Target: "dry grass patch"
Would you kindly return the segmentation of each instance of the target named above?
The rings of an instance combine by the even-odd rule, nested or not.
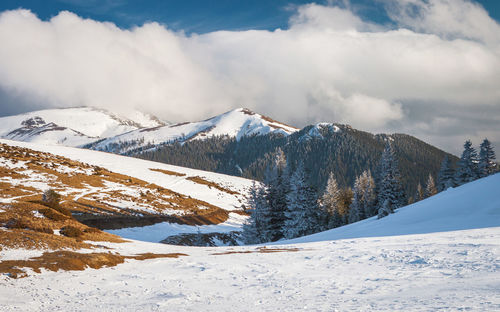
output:
[[[143,260],[161,258],[175,258],[188,255],[180,253],[160,254],[156,254],[148,253],[131,256],[123,256],[118,254],[108,253],[80,253],[72,251],[55,251],[53,252],[46,252],[41,256],[26,260],[8,260],[0,262],[0,273],[7,274],[13,278],[27,277],[28,273],[26,269],[30,269],[37,273],[41,273],[41,269],[53,271],[66,270],[64,271],[76,270],[81,271],[87,268],[99,269],[103,267],[111,267],[123,263],[127,259]]]
[[[149,170],[162,173],[168,175],[180,177],[186,176],[186,174],[182,173],[180,173],[173,171],[163,169],[159,169],[151,168]]]
[[[214,187],[215,188],[219,190],[227,193],[232,195],[236,195],[239,194],[238,192],[225,188],[222,186],[214,182],[206,180],[201,177],[197,176],[193,177],[190,177],[186,178],[186,179],[196,183],[206,185],[210,188]]]

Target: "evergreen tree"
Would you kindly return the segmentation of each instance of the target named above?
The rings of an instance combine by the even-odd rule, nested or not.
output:
[[[375,190],[375,184],[373,179],[369,170],[366,170],[356,179],[353,191],[353,198],[349,213],[349,223],[356,222],[363,219],[370,217],[376,214],[375,199],[376,201]]]
[[[265,235],[265,229],[269,228],[269,226],[264,218],[269,209],[266,199],[266,192],[264,186],[258,185],[254,182],[250,191],[250,195],[247,202],[251,212],[250,216],[243,226],[242,239],[245,244],[256,244],[266,242],[271,239]]]
[[[318,210],[316,193],[312,187],[307,184],[308,179],[302,163],[300,162],[290,180],[290,191],[287,196],[287,201],[288,205],[285,213],[286,215],[285,226],[283,230],[284,237],[289,239],[314,233],[319,230]]]
[[[363,190],[360,179],[360,177],[357,177],[354,184],[353,191],[353,196],[349,211],[348,220],[349,223],[353,223],[361,220],[364,219],[364,211],[362,207],[363,205],[362,199],[363,193],[362,195]]]
[[[425,196],[424,192],[420,183],[418,183],[417,188],[414,199],[414,202],[417,202],[422,200],[426,197]]]
[[[325,190],[319,202],[323,216],[320,221],[324,230],[334,228],[342,225],[341,214],[340,216],[341,195],[341,191],[338,186],[337,182],[332,172],[330,173]]]
[[[386,216],[387,216],[393,212],[393,208],[391,206],[390,201],[391,203],[390,199],[385,199],[382,205],[383,206],[378,209],[378,219],[382,218]]]
[[[479,177],[485,177],[497,171],[497,165],[495,162],[496,157],[492,146],[489,140],[485,138],[483,142],[482,142],[480,146],[479,161]]]
[[[464,150],[460,159],[458,163],[458,166],[455,177],[455,181],[457,185],[461,185],[473,181],[478,178],[478,167],[477,169],[478,158],[476,150],[472,146],[471,140],[467,140],[464,145]]]
[[[377,214],[376,203],[377,198],[375,190],[376,189],[375,182],[371,174],[370,170],[365,170],[362,175],[363,195],[363,206],[365,217],[371,217]]]
[[[438,193],[437,192],[437,191],[434,180],[431,174],[430,173],[426,184],[425,197],[430,197]]]
[[[437,189],[440,192],[452,187],[456,186],[454,182],[454,175],[455,173],[451,165],[451,162],[448,156],[446,155],[442,161],[440,170],[438,174],[438,178]]]
[[[278,147],[273,160],[273,167],[267,172],[266,177],[267,192],[266,197],[269,209],[268,208],[264,216],[266,227],[263,229],[265,237],[268,237],[270,241],[276,241],[284,237],[283,232],[284,224],[286,219],[285,212],[287,208],[287,195],[289,191],[289,177],[286,158],[282,150]]]
[[[338,210],[340,222],[340,225],[344,225],[348,223],[348,217],[353,197],[353,192],[351,188],[347,188],[342,190],[341,189]]]
[[[386,146],[382,154],[379,171],[380,175],[379,181],[380,181],[378,197],[379,209],[389,209],[391,213],[396,209],[406,204],[407,200],[401,185],[401,177],[398,168],[398,164],[395,158],[393,148],[390,142],[387,142]]]

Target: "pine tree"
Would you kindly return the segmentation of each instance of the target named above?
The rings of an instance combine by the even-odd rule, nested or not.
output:
[[[349,213],[349,223],[356,222],[363,219],[370,217],[376,214],[376,210],[375,203],[376,199],[375,190],[375,183],[373,179],[369,170],[366,170],[356,179],[353,191],[353,198]]]
[[[286,219],[285,212],[287,208],[287,195],[289,191],[289,176],[286,158],[282,150],[278,147],[273,162],[273,167],[267,172],[265,181],[268,190],[266,196],[269,208],[264,215],[265,223],[266,227],[263,228],[264,236],[269,238],[270,241],[276,241],[284,237],[283,232],[284,224]]]
[[[376,203],[377,198],[375,190],[375,182],[371,174],[370,170],[365,170],[362,175],[363,184],[363,206],[365,217],[371,217],[377,214]]]
[[[438,178],[437,189],[440,192],[445,190],[451,187],[455,187],[454,178],[455,173],[451,165],[451,162],[448,156],[446,155],[442,161],[440,170],[438,174]]]
[[[420,183],[418,183],[416,192],[414,198],[414,202],[417,202],[422,200],[426,197],[425,196],[424,192]]]
[[[390,142],[388,142],[382,154],[379,171],[380,175],[380,181],[378,197],[379,208],[386,209],[390,209],[391,214],[395,208],[396,209],[406,204],[407,200],[401,185],[401,177],[398,169],[398,165],[394,155],[394,151]]]
[[[471,140],[467,140],[464,145],[464,150],[460,159],[458,163],[458,166],[455,177],[455,184],[460,185],[473,181],[478,178],[478,167],[477,169],[478,158],[476,150],[472,146]]]
[[[485,177],[494,173],[497,171],[497,165],[495,162],[496,157],[492,146],[489,140],[485,138],[483,142],[482,142],[480,146],[479,161],[479,177]]]
[[[392,208],[390,203],[390,199],[386,199],[378,210],[378,219],[382,218],[386,216],[387,216],[393,212],[393,208]]]
[[[323,217],[321,219],[322,227],[324,230],[334,228],[342,225],[341,214],[340,216],[341,195],[341,191],[338,186],[337,182],[332,172],[331,172],[328,179],[326,188],[319,202]]]
[[[247,202],[251,212],[250,216],[244,224],[243,227],[242,239],[245,244],[256,244],[265,242],[270,240],[270,238],[265,236],[264,230],[269,227],[266,223],[267,220],[263,219],[269,208],[267,204],[265,188],[261,185],[257,185],[255,181],[250,190],[250,195]]]
[[[289,239],[314,233],[319,230],[319,219],[316,193],[312,187],[307,184],[308,179],[302,163],[299,163],[296,170],[293,174],[290,180],[290,191],[287,196],[287,201],[288,205],[285,213],[286,217],[285,224],[283,231],[285,238]]]
[[[431,174],[430,173],[426,184],[425,197],[430,197],[438,193],[437,192],[437,191],[434,180]]]
[[[340,199],[338,209],[340,222],[342,226],[348,223],[348,217],[353,197],[353,192],[351,188],[347,188],[340,191]]]
[[[355,181],[353,189],[353,197],[352,202],[350,206],[348,218],[348,223],[353,223],[361,220],[364,219],[364,211],[362,207],[363,205],[363,193],[362,195],[363,189],[360,179],[362,177],[358,176]]]

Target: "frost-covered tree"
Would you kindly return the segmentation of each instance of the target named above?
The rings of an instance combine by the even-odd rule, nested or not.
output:
[[[362,175],[363,197],[363,206],[365,217],[371,217],[377,214],[376,203],[377,198],[375,190],[375,182],[371,174],[370,170],[365,170]]]
[[[446,155],[442,161],[440,170],[438,174],[437,190],[440,192],[455,186],[454,179],[455,172],[454,171],[450,160],[448,156]]]
[[[266,189],[261,185],[254,183],[250,191],[250,195],[247,202],[250,212],[250,216],[244,224],[243,226],[242,239],[245,244],[256,244],[270,241],[270,238],[265,235],[267,233],[266,229],[270,226],[265,218],[269,209],[266,198]]]
[[[429,174],[428,179],[426,185],[425,193],[425,197],[430,197],[436,194],[437,194],[437,188],[436,188],[434,180],[431,174]]]
[[[401,177],[399,172],[397,160],[395,158],[394,151],[391,143],[387,142],[381,158],[379,171],[380,177],[379,179],[378,196],[379,209],[390,209],[391,214],[395,208],[396,209],[407,204],[407,200],[401,184]],[[389,204],[385,204],[387,200]]]
[[[264,236],[269,238],[270,241],[275,241],[283,238],[283,232],[284,224],[286,219],[285,212],[287,208],[287,195],[289,191],[289,177],[286,158],[282,150],[278,148],[274,157],[272,168],[267,171],[265,182],[267,189],[266,199],[269,207],[264,216],[266,226],[264,230]]]
[[[477,168],[478,160],[478,156],[476,151],[472,145],[471,141],[467,140],[464,144],[464,150],[458,164],[455,177],[455,181],[457,185],[461,185],[473,181],[478,178],[478,166]]]
[[[393,208],[391,207],[390,200],[388,199],[386,199],[378,210],[378,219],[382,218],[387,216],[393,212]]]
[[[341,205],[342,204],[341,199],[341,191],[334,176],[332,171],[329,176],[325,190],[322,196],[319,201],[320,208],[322,215],[321,221],[323,229],[329,229],[343,225],[342,224],[342,217],[340,213]]]
[[[365,218],[370,217],[376,214],[375,199],[376,201],[375,190],[375,184],[370,172],[371,171],[364,171],[356,180],[354,185],[353,192],[353,199],[350,207],[349,216],[349,223],[356,222]]]
[[[308,180],[307,175],[302,163],[299,163],[290,180],[290,191],[287,196],[288,205],[285,214],[286,215],[285,226],[283,232],[284,236],[289,239],[306,235],[319,231],[319,218],[317,202],[317,195],[315,191],[307,182]]]
[[[357,177],[354,184],[353,191],[353,196],[349,211],[348,220],[349,223],[353,223],[361,220],[364,219],[364,211],[362,207],[362,188],[360,180],[360,177]]]
[[[495,162],[496,157],[492,146],[489,140],[485,138],[483,142],[482,142],[480,146],[479,161],[479,177],[485,177],[497,171],[497,165]]]
[[[422,187],[420,183],[418,183],[416,192],[414,198],[414,202],[417,202],[423,200],[425,197],[425,195]]]

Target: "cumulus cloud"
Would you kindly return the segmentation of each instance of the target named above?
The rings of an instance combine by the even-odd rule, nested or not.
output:
[[[153,23],[125,30],[114,25],[81,18],[70,12],[62,12],[47,21],[43,21],[27,10],[6,11],[0,15],[0,90],[17,98],[29,99],[38,105],[42,101],[48,106],[98,106],[125,113],[129,110],[138,109],[154,113],[168,120],[181,121],[203,118],[232,108],[244,106],[298,126],[320,121],[335,121],[372,131],[404,131],[456,152],[465,136],[476,137],[487,133],[494,142],[500,142],[500,128],[487,121],[500,120],[500,54],[499,25],[477,4],[464,0],[387,0],[386,4],[389,15],[397,26],[383,26],[364,21],[346,6],[341,7],[310,4],[297,7],[288,29],[269,31],[220,31],[197,35],[187,35],[169,30],[166,26]],[[476,113],[487,110],[490,114],[478,118]],[[4,107],[13,101],[4,101],[0,109],[10,111]],[[457,128],[464,122],[477,126]],[[481,128],[485,124],[491,124],[490,129]]]

